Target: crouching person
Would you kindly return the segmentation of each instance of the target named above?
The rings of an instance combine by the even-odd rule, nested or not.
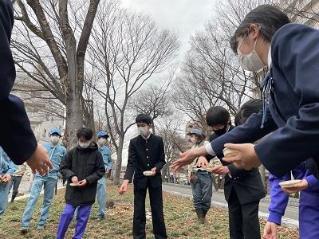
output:
[[[78,145],[68,152],[60,167],[60,171],[67,183],[65,196],[66,204],[64,210],[61,215],[57,235],[57,239],[63,239],[72,219],[76,208],[77,209],[76,224],[74,239],[79,239],[83,237],[90,214],[92,205],[95,201],[95,197],[97,188],[97,181],[105,175],[105,170],[102,156],[98,149],[97,145],[92,141],[93,131],[87,128],[80,128],[77,132]]]

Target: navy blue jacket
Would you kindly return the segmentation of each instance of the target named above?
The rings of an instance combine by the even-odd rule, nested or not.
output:
[[[243,125],[238,127],[226,134],[211,142],[212,147],[218,157],[224,157],[222,152],[225,143],[247,143],[254,142],[272,131],[275,131],[254,147],[260,160],[271,173],[277,176],[282,176],[286,173],[295,168],[303,161],[309,158],[314,158],[318,163],[319,159],[319,31],[304,25],[296,24],[287,24],[278,30],[272,39],[271,46],[272,67],[266,80],[265,87],[270,82],[271,86],[265,112],[265,118],[264,127],[261,128],[263,112],[252,115]]]
[[[13,23],[13,8],[10,0],[1,0],[0,3],[0,116],[0,145],[15,164],[21,164],[29,158],[35,150],[37,143],[34,135],[31,129],[29,120],[25,111],[23,103],[19,98],[10,94],[10,92],[14,83],[16,75],[14,63],[10,47],[10,40]]]

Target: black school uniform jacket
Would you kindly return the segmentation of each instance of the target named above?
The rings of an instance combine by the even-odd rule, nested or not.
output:
[[[318,164],[319,158],[319,43],[319,31],[308,26],[297,24],[287,24],[278,30],[273,37],[271,44],[271,50],[272,64],[269,73],[264,82],[264,88],[263,86],[265,108],[262,112],[252,115],[245,123],[226,134],[211,142],[212,147],[219,158],[223,157],[223,149],[225,143],[245,143],[254,142],[272,131],[274,132],[254,147],[260,160],[271,173],[278,177],[282,176],[298,166],[301,162],[313,157]],[[263,120],[264,122],[263,127],[261,127]]]
[[[146,188],[149,182],[152,187],[157,187],[161,185],[161,170],[165,164],[165,160],[164,145],[162,138],[159,136],[151,134],[149,138],[145,139],[140,135],[132,139],[129,144],[128,161],[127,168],[123,179],[129,180],[131,182],[134,175],[134,187]],[[154,167],[156,167],[156,175],[151,177],[144,176],[143,173],[145,171],[150,170]]]
[[[65,196],[66,203],[70,204],[74,206],[93,204],[95,201],[97,186],[97,181],[105,175],[105,169],[103,159],[101,154],[98,150],[97,144],[92,144],[90,147],[85,149],[78,146],[70,150],[66,155],[60,166],[60,171],[67,183],[66,191]],[[85,187],[71,187],[70,185],[72,176],[77,176],[79,181],[86,179],[88,183]]]
[[[251,170],[246,170],[237,168],[237,167],[222,160],[220,160],[222,164],[228,167],[230,174],[225,174],[224,193],[226,201],[229,201],[230,196],[233,190],[235,192],[241,205],[249,203],[256,202],[263,198],[266,194],[259,170],[255,168]],[[209,140],[211,141],[219,139],[218,136],[212,135]],[[229,132],[235,129],[232,125]]]

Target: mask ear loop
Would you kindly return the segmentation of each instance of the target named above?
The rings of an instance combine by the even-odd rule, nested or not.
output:
[[[249,35],[251,31],[252,27],[250,26],[249,26],[247,31],[241,39],[242,39],[240,43],[239,45],[238,43],[237,50],[237,54],[242,56],[243,55],[248,55],[251,53],[245,54],[244,54],[240,51],[239,47],[240,48],[242,44]],[[259,30],[258,34],[260,32],[261,28],[262,27],[258,24],[254,24],[257,26],[257,30]],[[258,38],[259,37],[257,37],[254,43],[253,52],[255,49],[256,45]]]

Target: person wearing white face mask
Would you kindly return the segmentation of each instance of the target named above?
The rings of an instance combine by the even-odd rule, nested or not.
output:
[[[111,152],[110,148],[106,145],[107,143],[108,136],[107,132],[103,131],[99,131],[98,133],[97,131],[97,138],[98,138],[97,142],[99,151],[102,155],[105,169],[107,178],[108,177],[110,177],[112,166]],[[98,218],[101,220],[105,218],[106,210],[106,177],[102,177],[98,182],[97,187],[97,194],[96,196],[99,207]]]
[[[24,234],[28,233],[30,223],[35,207],[37,201],[40,195],[43,186],[44,188],[44,198],[41,213],[40,219],[38,223],[37,229],[40,230],[44,229],[49,215],[49,209],[51,205],[54,195],[54,191],[58,180],[58,176],[60,164],[66,153],[66,148],[59,144],[61,136],[61,132],[59,128],[52,128],[49,132],[49,138],[50,142],[44,144],[43,146],[46,150],[48,152],[49,158],[53,166],[53,167],[46,175],[42,176],[39,174],[35,174],[34,177],[31,188],[30,195],[21,220],[21,233]]]
[[[140,135],[132,139],[131,140],[129,145],[128,162],[126,171],[124,176],[124,180],[119,190],[120,195],[128,190],[128,184],[132,179],[134,174],[134,205],[133,228],[133,238],[146,238],[145,231],[146,218],[145,213],[145,202],[146,192],[149,191],[149,195],[152,214],[153,232],[156,239],[163,239],[167,238],[166,229],[164,220],[163,209],[162,186],[161,170],[165,163],[164,145],[163,140],[160,136],[155,135],[151,133],[150,129],[152,125],[152,120],[149,115],[139,114],[136,118],[136,124]]]
[[[308,159],[313,159],[318,167],[319,157],[318,139],[319,135],[319,89],[318,85],[319,67],[319,31],[308,26],[297,24],[291,24],[286,14],[274,6],[262,5],[248,13],[235,32],[231,40],[231,46],[234,52],[238,54],[243,68],[249,71],[257,71],[268,64],[269,72],[264,80],[262,92],[263,98],[263,110],[257,114],[253,114],[243,125],[238,127],[213,141],[208,146],[184,153],[181,157],[172,167],[176,170],[196,156],[208,153],[222,158],[224,147],[233,151],[232,156],[224,157],[225,161],[232,162],[238,167],[249,169],[257,167],[262,163],[275,177],[280,178],[306,161],[302,178],[309,173],[318,178],[317,170],[307,164]],[[311,188],[314,180],[308,181],[304,178],[296,187],[296,191],[303,190],[305,197],[300,198],[304,207],[300,209],[300,238],[318,238],[319,204],[318,193],[308,191],[307,187]],[[266,226],[264,238],[276,238],[276,225],[267,226]],[[251,143],[272,132],[272,133],[255,145]],[[278,215],[275,220],[271,219],[274,224],[280,222]],[[276,214],[283,214],[282,209]]]
[[[228,162],[232,162],[238,167],[248,170],[257,167],[262,163],[272,174],[279,177],[290,171],[309,158],[313,158],[318,164],[319,158],[319,149],[318,145],[319,131],[319,89],[318,84],[319,66],[319,31],[310,27],[299,24],[292,24],[286,14],[274,6],[268,5],[261,5],[248,13],[235,32],[230,42],[233,50],[238,55],[243,68],[249,71],[258,71],[267,66],[269,67],[269,74],[264,78],[262,91],[263,99],[263,110],[257,114],[253,114],[244,124],[225,134],[204,147],[184,152],[179,160],[175,161],[171,168],[177,170],[199,155],[211,154],[223,159],[223,152],[224,147],[237,152],[230,157],[224,158]],[[273,133],[255,145],[251,143],[272,132]]]
[[[65,207],[61,215],[56,238],[61,239],[65,238],[65,234],[74,216],[75,210],[77,210],[75,234],[73,238],[83,238],[88,220],[90,215],[92,206],[95,201],[98,180],[103,177],[105,173],[105,169],[102,156],[98,149],[97,145],[93,141],[93,131],[88,128],[80,128],[77,132],[78,145],[67,152],[67,153],[63,161],[61,162],[60,171],[63,177],[67,182],[65,197],[66,203]]]

